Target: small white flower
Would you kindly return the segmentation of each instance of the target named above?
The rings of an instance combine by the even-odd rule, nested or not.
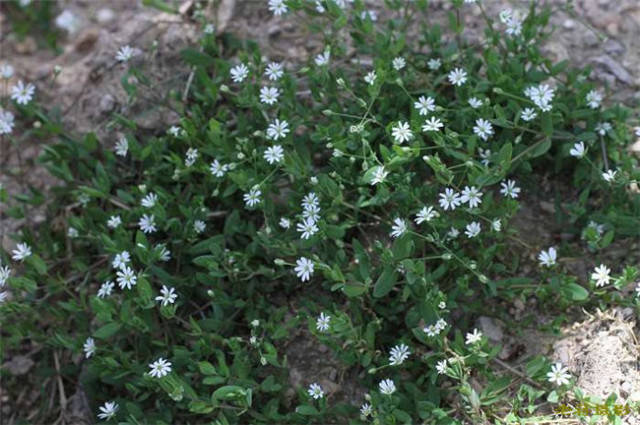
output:
[[[428,66],[430,70],[436,70],[440,68],[441,66],[441,60],[438,58],[432,58],[434,59],[430,59],[427,63],[427,67]]]
[[[610,269],[602,264],[600,266],[595,268],[594,272],[590,275],[592,280],[596,281],[596,286],[599,287],[609,284],[611,278],[610,273]]]
[[[159,259],[164,262],[168,262],[171,258],[171,254],[170,250],[168,250],[164,244],[160,244],[156,246],[156,249],[159,249]]]
[[[25,85],[22,80],[19,80],[17,84],[11,87],[11,99],[15,100],[17,104],[25,105],[29,103],[32,99],[35,91],[35,87],[33,84],[29,83]]]
[[[117,270],[122,268],[127,265],[130,261],[130,256],[129,252],[125,250],[117,254],[114,258],[112,262],[112,267]]]
[[[126,62],[130,60],[133,56],[134,55],[134,51],[129,45],[125,45],[125,46],[120,47],[116,54],[115,59],[120,62]]]
[[[68,10],[64,10],[62,13],[57,16],[55,20],[55,24],[57,27],[66,31],[69,33],[74,33],[78,28],[79,23],[78,20],[72,12]]]
[[[118,215],[113,215],[115,216],[110,216],[107,222],[107,226],[110,228],[114,229],[118,227],[121,223],[122,222],[120,216]]]
[[[309,387],[308,392],[309,396],[313,398],[314,399],[319,399],[323,397],[324,393],[320,385],[316,383],[312,383]]]
[[[513,180],[508,180],[505,182],[501,182],[501,188],[500,192],[503,196],[508,197],[510,197],[514,199],[518,198],[519,194],[521,190],[519,187],[515,186],[516,182]]]
[[[440,309],[444,309],[446,308],[446,304],[445,301],[441,301],[438,305],[438,306]]]
[[[456,68],[449,73],[448,76],[450,83],[456,86],[462,86],[467,80],[467,72],[460,68]]]
[[[116,274],[117,276],[116,280],[118,284],[121,289],[130,289],[137,284],[137,277],[135,273],[132,269],[127,266],[124,266],[118,270]]]
[[[603,97],[601,93],[596,90],[591,90],[586,96],[586,101],[589,107],[593,109],[597,109],[600,105],[603,99]]]
[[[640,137],[640,126],[634,128],[634,132],[636,137]]]
[[[584,143],[582,141],[575,143],[571,149],[570,150],[570,155],[579,158],[581,158],[585,155],[586,151]]]
[[[473,132],[479,137],[485,141],[488,140],[489,136],[493,135],[494,131],[491,123],[487,120],[481,118],[476,120],[476,124],[473,128]]]
[[[452,226],[447,234],[447,236],[452,239],[453,239],[457,238],[459,234],[459,230],[457,228],[453,227]]]
[[[309,208],[311,206],[319,206],[319,199],[315,193],[316,192],[309,192],[303,199],[301,203],[301,206],[305,209]]]
[[[612,170],[610,169],[603,173],[602,172],[602,176],[604,180],[610,183],[610,182],[614,181],[617,170]]]
[[[69,227],[67,232],[67,236],[70,238],[76,238],[80,235],[79,234],[78,230],[72,227]]]
[[[4,287],[6,283],[6,282],[10,276],[11,272],[11,268],[7,267],[9,266],[3,266],[5,267],[0,267],[0,287]]]
[[[378,18],[377,12],[374,10],[364,10],[366,11],[362,11],[360,17],[364,20],[368,18],[371,19],[372,22],[376,22]]]
[[[502,226],[501,219],[494,219],[492,222],[492,227],[495,232],[499,232],[502,230]]]
[[[289,219],[284,217],[282,217],[279,222],[279,224],[282,228],[287,229],[290,227],[291,223]]]
[[[206,25],[203,30],[204,34],[210,35],[214,33],[215,31],[215,26],[212,24],[210,23]]]
[[[0,305],[6,302],[7,298],[8,300],[9,292],[7,291],[4,291],[0,292]]]
[[[305,207],[302,214],[305,219],[309,218],[316,222],[320,219],[319,213],[321,208],[316,205],[310,205]]]
[[[129,146],[128,141],[123,135],[116,143],[115,148],[115,153],[120,156],[125,157],[127,154]]]
[[[470,208],[474,208],[478,206],[482,202],[481,198],[483,194],[474,186],[469,187],[465,186],[464,190],[462,190],[460,200],[463,203],[468,203]]]
[[[159,302],[162,306],[166,306],[169,304],[174,304],[176,299],[178,295],[175,292],[175,288],[163,285],[160,291],[162,295],[155,297],[155,300]]]
[[[446,359],[443,359],[436,364],[436,370],[439,375],[446,373],[447,363]]]
[[[0,135],[4,134],[8,134],[12,133],[14,125],[15,119],[14,115],[10,111],[0,108]]]
[[[396,388],[394,382],[390,379],[383,379],[379,384],[379,389],[382,394],[389,395],[393,394],[396,390]]]
[[[522,110],[521,114],[521,118],[525,121],[527,122],[532,120],[536,118],[537,114],[533,108],[526,108]]]
[[[313,275],[314,271],[314,263],[310,260],[304,257],[300,257],[296,262],[296,266],[294,269],[298,278],[303,282],[310,280],[311,275]]]
[[[114,287],[114,283],[111,281],[105,281],[100,287],[97,294],[98,298],[104,298],[110,296]]]
[[[277,140],[285,137],[289,133],[288,122],[283,120],[275,119],[267,128],[267,137],[270,139]]]
[[[491,152],[492,154],[491,150],[487,149],[483,149],[479,147],[478,150],[479,156],[481,160],[480,161],[484,166],[488,167],[490,162]]]
[[[407,230],[407,225],[406,221],[400,218],[396,218],[394,219],[394,223],[392,226],[392,230],[390,234],[391,237],[396,238],[397,238],[403,235]]]
[[[100,419],[104,420],[108,420],[115,416],[116,413],[119,407],[117,403],[113,402],[105,402],[104,406],[99,407],[100,413],[96,416]]]
[[[174,137],[177,137],[185,133],[185,131],[179,127],[174,125],[175,126],[171,126],[167,131],[168,134]]]
[[[216,177],[222,177],[227,172],[229,168],[228,164],[221,164],[217,159],[213,159],[215,160],[210,164],[210,173]]]
[[[260,101],[269,105],[276,103],[280,94],[279,90],[277,88],[265,86],[261,88],[260,93]]]
[[[473,108],[476,109],[482,106],[483,102],[475,97],[473,97],[468,100],[469,105]]]
[[[12,77],[14,73],[14,69],[11,65],[7,63],[3,63],[0,67],[0,77],[7,80],[11,78]]]
[[[481,227],[479,223],[474,221],[468,224],[467,224],[465,232],[468,238],[472,238],[476,236],[480,233],[481,229]]]
[[[422,131],[424,132],[433,131],[440,131],[440,128],[444,127],[442,121],[434,116],[432,116],[432,117],[425,121],[425,122],[422,127]]]
[[[206,228],[206,224],[204,221],[200,220],[195,220],[194,223],[194,231],[199,234],[200,233],[202,233]]]
[[[284,152],[283,148],[279,145],[274,145],[274,146],[267,148],[264,153],[264,158],[269,164],[278,163],[284,158]]]
[[[612,130],[612,127],[610,123],[606,122],[601,122],[596,125],[595,130],[597,133],[603,136],[608,132]]]
[[[266,71],[265,69],[265,74],[269,80],[274,81],[276,81],[282,77],[284,72],[283,71],[283,65],[280,63],[272,62],[267,65]]]
[[[329,328],[330,320],[330,316],[324,314],[324,312],[321,312],[316,321],[316,329],[321,332],[326,332]]]
[[[545,84],[541,84],[537,86],[528,87],[523,93],[537,106],[544,112],[550,111],[552,108],[551,102],[554,96],[554,90],[549,85]]]
[[[371,415],[372,413],[372,407],[369,403],[365,403],[361,405],[360,409],[360,413],[363,417],[367,417]]]
[[[409,126],[409,123],[400,121],[402,122],[398,122],[396,126],[392,127],[392,135],[397,143],[402,143],[411,140],[413,134]]]
[[[268,3],[268,10],[272,12],[275,16],[280,16],[288,11],[288,8],[284,1],[285,0],[269,0]]]
[[[542,250],[538,255],[538,259],[541,265],[543,266],[550,267],[556,264],[557,257],[557,253],[555,248],[554,247],[550,247],[547,251]]]
[[[249,70],[247,66],[243,63],[240,64],[230,69],[230,74],[233,82],[238,83],[242,82],[248,76]]]
[[[392,64],[393,68],[397,71],[401,70],[402,69],[406,66],[406,60],[402,57],[397,57],[393,59]]]
[[[435,218],[439,216],[439,213],[431,206],[424,206],[417,214],[415,219],[414,220],[418,225],[424,222],[428,222]]]
[[[315,64],[318,66],[323,66],[328,64],[330,59],[330,54],[329,50],[325,50],[323,53],[319,54],[315,57]]]
[[[440,207],[444,209],[445,211],[450,209],[453,210],[462,203],[462,201],[459,194],[450,188],[446,188],[444,193],[440,193],[439,196],[440,197],[439,202]]]
[[[419,110],[419,115],[426,115],[430,112],[434,112],[436,108],[435,101],[432,97],[428,97],[420,96],[416,102],[414,102],[414,107]]]
[[[569,382],[570,377],[572,376],[568,373],[568,369],[564,367],[560,362],[553,364],[551,370],[547,375],[549,382],[554,383],[559,386],[570,383]]]
[[[372,85],[374,85],[376,78],[377,77],[375,71],[371,71],[365,75],[364,80],[367,84]]]
[[[384,181],[388,174],[389,173],[385,170],[383,166],[377,166],[376,169],[373,174],[373,177],[370,184],[375,185]]]
[[[150,376],[160,378],[164,377],[172,371],[172,363],[168,361],[163,358],[159,358],[158,360],[148,365],[150,369],[149,374]]]
[[[408,358],[410,354],[409,347],[404,344],[393,346],[390,352],[389,361],[392,366],[401,364]]]
[[[150,215],[144,214],[143,215],[139,220],[138,224],[141,230],[145,233],[152,233],[156,231],[157,229],[155,225],[155,222],[154,215]]]
[[[308,239],[320,230],[316,225],[316,223],[313,217],[308,217],[303,219],[301,223],[297,223],[296,230],[301,233],[301,239]]]
[[[144,207],[148,208],[152,208],[158,200],[158,196],[154,193],[148,193],[141,201],[141,205]]]
[[[261,191],[258,187],[254,186],[255,187],[251,188],[249,192],[244,194],[243,197],[247,207],[253,207],[259,203],[261,202],[260,195],[261,197]]]
[[[482,334],[478,329],[474,328],[473,333],[467,333],[466,335],[466,339],[465,343],[468,345],[471,345],[481,341],[483,335]]]
[[[83,349],[85,354],[85,358],[89,358],[95,354],[96,347],[95,342],[93,338],[89,337],[90,338],[87,338],[83,346]]]
[[[185,158],[185,166],[187,167],[191,167],[196,161],[199,156],[199,153],[197,149],[193,148],[189,148],[186,153]]]
[[[18,243],[16,247],[17,248],[12,251],[12,259],[16,261],[22,261],[26,258],[33,254],[29,245],[25,243]]]

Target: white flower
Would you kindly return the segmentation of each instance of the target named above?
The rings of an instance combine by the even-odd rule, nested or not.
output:
[[[482,339],[482,332],[478,331],[478,329],[474,327],[473,333],[467,333],[466,335],[466,339],[465,344],[470,345],[474,344],[478,342]]]
[[[301,206],[305,209],[309,208],[311,206],[318,206],[319,204],[319,199],[315,193],[316,192],[309,192],[303,199],[301,203]]]
[[[18,243],[16,247],[17,248],[12,251],[12,259],[16,261],[21,261],[33,254],[29,245],[25,243]]]
[[[269,105],[271,105],[277,102],[280,93],[278,89],[273,87],[268,87],[266,86],[261,88],[260,93],[260,101]]]
[[[70,238],[76,238],[80,235],[79,234],[78,230],[72,227],[69,227],[67,232],[67,236]]]
[[[403,235],[407,230],[407,225],[406,221],[400,218],[395,218],[394,221],[394,225],[392,225],[392,230],[390,234],[391,237],[396,238],[397,238]]]
[[[406,60],[402,57],[397,57],[393,59],[392,64],[393,68],[397,71],[401,70],[402,69],[406,66]]]
[[[603,173],[602,172],[602,176],[604,180],[610,183],[610,182],[614,181],[617,170],[612,170],[610,169]]]
[[[116,54],[115,59],[120,62],[126,62],[130,60],[133,56],[134,55],[134,51],[129,45],[125,45],[125,46],[120,47]]]
[[[206,228],[206,224],[204,221],[200,220],[195,220],[194,223],[194,229],[196,233],[202,233]]]
[[[112,262],[112,267],[115,269],[120,269],[127,265],[130,261],[130,256],[129,252],[125,250],[120,253],[116,254]]]
[[[568,373],[568,369],[564,367],[560,362],[553,364],[551,370],[551,371],[547,373],[548,381],[555,384],[559,386],[570,383],[569,382],[570,377],[572,376]]]
[[[364,81],[370,85],[373,85],[375,82],[377,76],[376,75],[375,71],[370,71],[372,72],[367,73],[364,78]]]
[[[280,121],[279,119],[275,119],[267,128],[267,137],[271,139],[276,140],[283,138],[289,133],[288,122],[284,120]]]
[[[387,177],[388,173],[384,168],[383,166],[377,166],[374,172],[373,173],[373,177],[370,184],[375,185],[379,183],[382,183],[386,177]]]
[[[500,21],[508,27],[505,31],[508,35],[516,36],[520,34],[522,30],[522,21],[517,14],[513,14],[511,10],[507,9],[500,12]]]
[[[525,121],[527,122],[532,120],[536,118],[537,114],[533,108],[526,108],[522,110],[521,114],[521,118]]]
[[[492,222],[492,227],[494,231],[499,232],[501,231],[502,227],[501,219],[494,219]]]
[[[113,215],[115,216],[110,216],[110,217],[107,222],[107,226],[110,228],[114,229],[118,227],[121,223],[122,222],[120,216],[118,215]]]
[[[249,71],[248,67],[243,63],[240,64],[230,69],[230,74],[233,82],[238,83],[242,82],[248,75]]]
[[[460,196],[457,192],[450,188],[446,188],[444,193],[440,193],[439,196],[440,197],[439,202],[440,207],[444,209],[445,211],[450,209],[453,210],[462,203]]]
[[[582,141],[575,143],[571,149],[570,150],[570,155],[579,158],[581,158],[585,155],[586,151],[584,143]]]
[[[8,80],[12,77],[14,73],[14,69],[11,65],[7,63],[3,63],[0,67],[0,77],[1,77]]]
[[[71,33],[75,32],[77,30],[79,23],[77,19],[73,13],[69,10],[65,10],[55,18],[55,25],[59,28]]]
[[[473,132],[485,141],[494,133],[492,125],[489,121],[481,118],[476,120],[476,124],[473,128]]]
[[[300,257],[296,262],[296,266],[294,269],[298,278],[303,282],[310,280],[311,275],[313,275],[314,271],[314,263],[310,260],[304,257]]]
[[[330,54],[329,50],[325,50],[324,52],[320,54],[315,57],[315,64],[318,66],[322,66],[327,65],[330,59]]]
[[[98,291],[97,296],[100,298],[104,298],[110,296],[112,292],[114,285],[115,284],[111,281],[105,281],[100,287]]]
[[[6,283],[7,279],[9,278],[11,273],[11,269],[7,266],[3,266],[5,267],[0,267],[0,287],[3,287]]]
[[[481,163],[485,166],[489,166],[491,153],[491,150],[487,149],[483,149],[479,147],[478,150],[479,155],[481,159]]]
[[[159,302],[162,306],[166,306],[169,304],[174,304],[176,299],[178,295],[175,292],[175,288],[163,285],[160,291],[162,295],[155,297],[155,300]]]
[[[301,223],[297,223],[296,230],[301,233],[301,239],[308,239],[320,230],[316,225],[316,223],[313,217],[308,217],[303,219]]]
[[[316,383],[312,383],[309,387],[308,392],[309,396],[313,398],[314,399],[319,399],[323,397],[324,393],[320,385]]]
[[[129,146],[128,141],[123,135],[116,143],[115,148],[115,153],[120,156],[125,157],[127,154]]]
[[[279,16],[287,12],[288,8],[284,1],[285,0],[269,0],[268,3],[268,10],[272,12],[275,16]]]
[[[105,402],[104,406],[99,407],[100,413],[96,416],[100,419],[104,420],[108,420],[112,418],[116,413],[119,407],[117,403],[113,402]]]
[[[366,11],[362,11],[360,17],[364,20],[368,18],[371,19],[372,22],[376,22],[378,18],[377,12],[374,10],[364,10]]]
[[[14,114],[7,110],[0,109],[0,135],[4,134],[8,134],[12,133],[14,125],[14,121],[15,119]]]
[[[599,287],[609,284],[611,278],[610,273],[610,269],[602,264],[600,266],[595,268],[594,272],[591,275],[591,279],[596,281],[596,286]]]
[[[512,198],[515,199],[518,197],[521,190],[520,188],[515,186],[516,182],[513,180],[508,180],[505,182],[501,182],[501,188],[500,192],[503,196],[507,197],[507,196]]]
[[[148,208],[152,208],[158,200],[158,196],[154,193],[148,193],[141,201],[141,205],[144,207]]]
[[[436,370],[438,374],[444,374],[446,371],[447,366],[447,362],[446,359],[443,359],[436,364]]]
[[[19,104],[25,105],[29,103],[32,99],[35,91],[35,87],[32,83],[24,84],[22,80],[19,80],[17,84],[11,87],[11,99],[15,100]]]
[[[310,218],[315,222],[317,222],[320,218],[319,213],[321,208],[316,205],[310,205],[305,207],[302,214],[304,218]]]
[[[330,320],[330,316],[324,314],[324,312],[321,312],[316,321],[316,329],[321,332],[326,332],[329,328]]]
[[[127,266],[124,266],[118,270],[116,274],[117,276],[116,280],[118,284],[121,289],[130,289],[137,284],[137,277],[135,273],[132,269]]]
[[[475,97],[473,97],[468,100],[469,105],[473,108],[476,109],[482,106],[483,102]]]
[[[544,112],[550,111],[552,108],[551,102],[554,96],[554,90],[549,85],[545,84],[541,84],[537,86],[532,86],[524,90],[524,94],[537,106]]]
[[[185,131],[179,127],[174,125],[175,126],[171,126],[167,131],[167,133],[174,137],[178,137],[180,135],[185,133]]]
[[[289,219],[284,217],[282,217],[279,222],[279,224],[282,228],[287,229],[290,227],[291,223]]]
[[[284,156],[284,152],[283,148],[279,145],[274,145],[274,146],[267,148],[264,153],[264,158],[269,164],[278,163],[282,160]]]
[[[283,65],[280,63],[272,62],[267,65],[266,71],[265,69],[265,74],[269,80],[273,81],[277,81],[279,79],[283,76]]]
[[[213,24],[209,23],[204,27],[203,31],[205,35],[206,34],[209,35],[214,33],[215,31],[215,27]]]
[[[464,84],[467,80],[467,72],[460,68],[456,68],[449,73],[448,76],[450,83],[456,86],[460,86]]]
[[[430,59],[427,63],[427,67],[428,66],[430,70],[436,70],[440,68],[441,64],[441,60],[438,58],[432,58],[434,59]]]
[[[199,156],[199,153],[197,149],[193,148],[189,148],[186,153],[185,158],[185,166],[188,167],[192,166],[195,162]]]
[[[394,382],[390,379],[384,379],[386,380],[382,380],[379,384],[379,389],[382,394],[390,395],[394,393],[396,389]]]
[[[229,168],[228,164],[221,164],[217,159],[213,159],[215,160],[210,164],[210,173],[216,177],[222,177],[227,172]]]
[[[410,129],[408,122],[399,121],[396,126],[392,127],[392,135],[397,143],[402,143],[409,140],[413,137],[413,133]]]
[[[0,292],[0,304],[3,304],[8,299],[9,293],[8,291],[2,291],[4,292]]]
[[[478,206],[482,202],[481,198],[483,194],[474,186],[469,187],[465,186],[464,190],[462,190],[460,200],[463,203],[468,203],[470,208],[474,208]]]
[[[372,407],[369,403],[365,403],[361,405],[360,410],[360,414],[364,417],[366,417],[372,414]]]
[[[457,238],[459,234],[459,230],[457,228],[453,227],[452,226],[447,234],[447,236],[452,239],[453,239]]]
[[[543,266],[550,267],[556,264],[557,257],[557,253],[555,248],[554,247],[550,247],[547,251],[542,250],[538,255],[538,259],[541,265]]]
[[[610,123],[606,122],[601,122],[596,125],[595,130],[597,133],[603,136],[608,132],[612,130],[612,127]]]
[[[602,94],[596,90],[591,90],[586,96],[586,100],[589,107],[593,109],[597,109],[600,105],[603,98]]]
[[[431,206],[424,206],[417,214],[415,219],[414,220],[418,225],[424,222],[428,222],[435,218],[439,216],[439,213]]]
[[[164,262],[168,262],[171,258],[171,254],[170,250],[168,250],[164,244],[160,244],[155,247],[160,250],[159,251],[159,259]]]
[[[401,344],[395,346],[391,348],[389,359],[390,365],[400,365],[408,358],[410,354],[409,348],[406,344]]]
[[[172,370],[172,363],[168,361],[163,358],[159,358],[158,360],[148,365],[150,369],[149,375],[153,377],[161,378],[169,374]]]
[[[154,215],[150,215],[144,214],[143,215],[139,220],[138,224],[141,230],[145,233],[152,233],[156,231]]]
[[[261,195],[261,191],[258,187],[254,186],[255,187],[251,188],[249,192],[244,194],[243,197],[247,207],[252,207],[256,205],[261,202],[260,195]]]
[[[416,102],[414,102],[414,107],[419,110],[419,115],[427,115],[431,111],[435,111],[436,108],[435,101],[432,97],[428,97],[420,96]]]
[[[430,119],[426,120],[422,127],[422,131],[426,132],[431,131],[440,131],[440,128],[444,127],[442,121],[434,116],[433,115]]]
[[[476,236],[480,233],[481,229],[481,227],[479,223],[474,221],[468,224],[467,224],[465,232],[468,238],[472,238]]]
[[[438,305],[438,306],[440,309],[444,309],[446,308],[446,304],[445,301],[441,301]]]
[[[634,130],[636,137],[640,137],[640,125],[639,127],[635,127]]]
[[[95,354],[96,347],[94,339],[90,337],[88,337],[85,342],[83,346],[83,349],[85,354],[85,358],[89,358]]]

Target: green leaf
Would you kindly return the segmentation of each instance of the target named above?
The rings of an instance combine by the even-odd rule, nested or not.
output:
[[[188,48],[181,51],[181,55],[184,60],[188,63],[192,65],[205,67],[215,65],[215,59],[209,55],[205,53],[192,49]]]
[[[34,254],[26,258],[26,263],[34,268],[39,275],[45,275],[47,272],[47,268],[46,264],[38,255]]]
[[[94,337],[101,339],[106,339],[114,335],[120,330],[122,326],[120,323],[112,322],[101,327],[93,333]]]
[[[207,375],[214,375],[216,374],[216,370],[214,366],[209,362],[205,361],[202,361],[198,363],[198,365],[199,369],[202,374]]]
[[[296,412],[302,415],[308,416],[312,416],[319,415],[320,413],[316,408],[310,405],[301,405],[296,408]]]
[[[582,301],[587,299],[589,295],[588,291],[582,286],[575,283],[569,283],[562,289],[566,296],[570,296],[572,300],[577,301]]]
[[[345,294],[349,297],[356,297],[361,295],[367,291],[367,287],[363,285],[359,284],[346,284],[342,289]]]
[[[374,289],[373,296],[377,298],[383,297],[390,292],[394,285],[396,281],[396,272],[392,267],[388,266],[383,271],[376,282]]]

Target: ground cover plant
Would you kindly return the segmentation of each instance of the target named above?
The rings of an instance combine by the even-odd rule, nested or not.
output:
[[[547,60],[540,47],[554,31],[547,25],[552,9],[531,4],[490,17],[481,1],[454,1],[447,28],[429,20],[429,1],[386,1],[384,17],[357,1],[272,0],[255,4],[310,28],[324,41],[324,48],[304,63],[284,63],[264,56],[254,42],[216,33],[214,25],[203,20],[201,42],[181,53],[193,73],[162,99],[182,116],[179,123],[151,133],[123,114],[114,114],[110,141],[67,130],[55,111],[38,102],[38,87],[24,80],[12,86],[2,101],[0,128],[4,144],[30,137],[52,138],[39,160],[60,182],[52,192],[47,213],[64,224],[24,229],[9,252],[3,252],[0,272],[3,351],[19,350],[28,340],[40,345],[39,377],[61,377],[60,386],[82,383],[98,421],[123,424],[422,423],[436,424],[541,422],[551,417],[553,403],[585,400],[566,367],[541,356],[529,358],[523,371],[510,368],[497,358],[499,351],[475,326],[475,318],[486,313],[488,305],[535,297],[541,307],[558,315],[576,307],[638,306],[634,295],[638,274],[634,264],[607,264],[602,258],[612,242],[638,236],[640,206],[637,161],[626,148],[639,133],[637,115],[626,106],[606,103],[607,90],[589,81],[589,70]],[[567,244],[538,247],[526,243],[511,222],[528,192],[535,192],[543,176],[551,173],[577,194],[560,213],[568,231],[582,236],[593,257],[590,279],[574,275],[561,261]],[[286,346],[300,329],[329,350],[347,372],[356,397],[311,378],[300,388],[289,388]],[[140,90],[155,86],[144,70],[153,46],[123,46],[113,53],[132,105]],[[486,22],[483,40],[470,43],[463,38],[462,14],[479,7]],[[623,413],[611,397],[592,419],[607,418],[619,424]],[[42,193],[17,198],[25,205],[43,203]],[[7,81],[14,72],[6,63],[0,72]],[[19,205],[8,212],[18,218],[25,213]],[[45,408],[38,420],[53,420]]]

